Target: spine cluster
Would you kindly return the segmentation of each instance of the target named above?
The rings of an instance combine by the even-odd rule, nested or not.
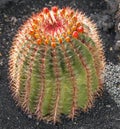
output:
[[[105,62],[103,50],[102,45],[95,26],[93,22],[83,14],[68,7],[61,9],[55,6],[50,9],[45,7],[42,11],[37,13],[32,16],[22,25],[13,41],[13,45],[10,52],[9,69],[11,84],[10,88],[12,89],[12,92],[15,99],[25,112],[36,115],[37,118],[41,120],[53,121],[55,123],[60,120],[60,115],[63,114],[67,115],[69,118],[73,119],[77,113],[77,110],[81,109],[86,112],[93,104],[95,96],[100,94],[101,92],[103,80],[103,74]]]

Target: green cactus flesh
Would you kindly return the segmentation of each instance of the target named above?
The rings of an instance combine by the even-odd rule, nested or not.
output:
[[[41,32],[43,36],[47,35],[46,37],[42,38],[41,42],[38,44],[36,37],[34,39],[29,33],[34,26],[34,24],[31,25],[30,20],[33,19],[38,18],[39,13],[29,19],[21,28],[14,40],[13,45],[10,52],[10,56],[9,67],[11,83],[11,88],[15,99],[25,112],[35,114],[38,119],[49,120],[54,122],[59,121],[60,115],[64,114],[73,119],[76,114],[78,109],[85,111],[92,106],[94,101],[95,95],[99,94],[102,88],[103,79],[104,61],[104,56],[101,43],[94,24],[87,18],[84,15],[69,8],[65,8],[63,12],[63,19],[67,20],[67,11],[76,13],[74,14],[71,13],[70,17],[77,17],[78,19],[76,22],[80,22],[79,21],[79,17],[83,17],[83,22],[81,19],[80,23],[83,29],[75,30],[70,28],[72,26],[67,26],[71,29],[70,34],[61,31],[57,36],[53,33],[48,35],[45,33]],[[60,12],[63,9],[58,9],[57,7],[53,7],[50,14],[53,12],[56,13]],[[49,13],[47,8],[45,8],[42,13]],[[64,37],[63,34],[67,34]],[[38,38],[42,36],[40,34]],[[48,42],[46,44],[46,38]],[[51,24],[55,27],[56,25]],[[61,37],[62,41],[59,40]],[[47,28],[50,29],[51,26]],[[75,24],[77,27],[76,23],[72,23]],[[37,31],[33,29],[33,31]]]

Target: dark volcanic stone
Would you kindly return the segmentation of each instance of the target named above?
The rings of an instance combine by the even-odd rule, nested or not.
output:
[[[0,0],[0,6],[2,6],[7,3],[10,2],[17,2],[19,0]]]

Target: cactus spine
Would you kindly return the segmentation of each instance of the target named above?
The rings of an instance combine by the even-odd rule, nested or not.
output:
[[[17,102],[22,108],[25,112],[30,113],[36,115],[38,119],[43,120],[52,121],[55,123],[60,120],[60,115],[64,114],[73,119],[76,114],[78,109],[82,109],[84,111],[88,110],[93,104],[95,96],[101,93],[102,86],[103,80],[103,74],[105,62],[103,50],[102,46],[101,41],[96,30],[95,24],[88,18],[83,14],[68,7],[62,9],[58,9],[55,5],[51,10],[45,7],[40,13],[35,14],[31,17],[22,25],[13,41],[13,45],[10,52],[9,69],[11,84],[10,88],[11,88],[14,97]]]

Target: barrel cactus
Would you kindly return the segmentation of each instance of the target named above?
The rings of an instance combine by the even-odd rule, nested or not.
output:
[[[78,110],[86,111],[92,107],[95,97],[101,93],[103,82],[104,74],[105,59],[103,50],[100,38],[96,29],[96,25],[88,18],[83,13],[73,9],[67,7],[60,9],[56,6],[55,6],[50,9],[46,7],[41,11],[37,13],[32,15],[20,28],[13,41],[13,44],[10,51],[9,65],[10,85],[14,98],[18,104],[26,113],[35,115],[38,119],[42,120],[51,121],[55,123],[60,120],[61,113],[65,115],[72,119],[76,116]]]

